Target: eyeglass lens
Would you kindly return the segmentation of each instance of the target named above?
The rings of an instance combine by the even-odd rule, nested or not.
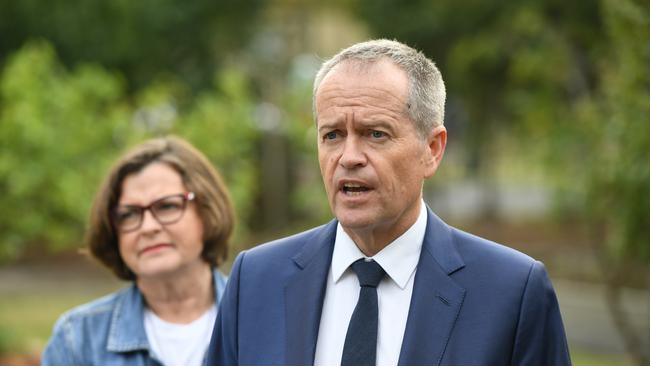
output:
[[[184,212],[186,204],[186,200],[185,195],[181,194],[162,198],[153,202],[147,207],[132,205],[119,206],[116,211],[116,224],[121,231],[128,231],[138,229],[142,223],[145,211],[150,210],[155,219],[161,224],[170,224],[179,220],[182,216]]]

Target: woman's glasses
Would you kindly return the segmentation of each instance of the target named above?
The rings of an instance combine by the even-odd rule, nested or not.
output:
[[[152,202],[148,206],[130,205],[121,205],[116,208],[113,216],[114,224],[119,231],[124,232],[134,231],[140,228],[143,222],[144,215],[145,211],[149,210],[154,218],[162,225],[172,224],[180,220],[184,214],[187,202],[195,199],[195,194],[191,192],[166,196]]]

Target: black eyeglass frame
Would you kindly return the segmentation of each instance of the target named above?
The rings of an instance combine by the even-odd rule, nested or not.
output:
[[[114,227],[120,232],[125,233],[132,232],[140,229],[144,221],[144,215],[147,210],[151,212],[153,218],[160,224],[164,226],[178,222],[183,217],[187,207],[187,202],[195,200],[196,196],[194,192],[187,192],[164,196],[155,200],[146,206],[134,205],[127,205],[117,206],[113,211],[112,219]],[[182,200],[181,212],[179,216],[171,220],[161,220],[157,215],[154,207],[164,201],[176,197],[180,197]],[[120,224],[119,211],[118,213],[119,208],[125,208],[133,210],[138,213],[138,220],[136,224],[126,229],[122,228]]]

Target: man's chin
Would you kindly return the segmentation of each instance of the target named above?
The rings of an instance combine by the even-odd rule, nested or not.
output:
[[[343,228],[353,230],[362,230],[368,228],[372,225],[374,221],[370,215],[357,212],[337,212],[336,215],[337,219],[343,227]]]

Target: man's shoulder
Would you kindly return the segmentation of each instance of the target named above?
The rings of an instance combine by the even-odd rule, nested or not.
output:
[[[519,263],[523,265],[530,265],[535,259],[526,254],[503,244],[495,242],[489,239],[472,234],[453,227],[451,231],[454,242],[464,258],[468,257],[478,257],[490,260],[501,260],[515,263]]]
[[[292,257],[303,251],[307,244],[317,244],[322,243],[328,239],[324,237],[332,232],[332,226],[335,232],[336,222],[332,220],[330,223],[315,227],[302,232],[261,244],[251,249],[246,251],[246,256],[247,260],[259,258],[265,261],[274,258],[281,258]]]
[[[518,272],[527,272],[536,261],[528,255],[507,246],[493,241],[464,231],[447,224],[430,210],[429,213],[427,230],[425,235],[423,249],[428,250],[437,262],[449,273],[456,272],[459,268],[464,268],[463,273],[478,271],[482,272],[502,269],[508,272],[511,268]]]
[[[463,263],[461,269],[451,275],[463,288],[480,293],[499,293],[502,297],[515,299],[519,298],[526,287],[535,267],[543,268],[543,265],[530,256],[512,248],[452,227],[451,234],[452,241]]]
[[[291,278],[303,268],[311,263],[319,263],[330,254],[333,246],[333,237],[336,226],[334,222],[321,226],[287,237],[261,244],[251,249],[240,252],[233,264],[227,290],[236,287],[241,300],[247,293],[254,298],[267,297],[274,297],[284,293],[276,286],[284,286],[287,279]],[[223,295],[227,297],[228,293]]]
[[[478,274],[487,278],[502,278],[506,282],[514,281],[517,282],[526,281],[530,272],[537,261],[530,256],[517,250],[502,244],[466,232],[458,229],[452,228],[451,233],[453,242],[455,247],[458,251],[464,263],[464,272]]]

